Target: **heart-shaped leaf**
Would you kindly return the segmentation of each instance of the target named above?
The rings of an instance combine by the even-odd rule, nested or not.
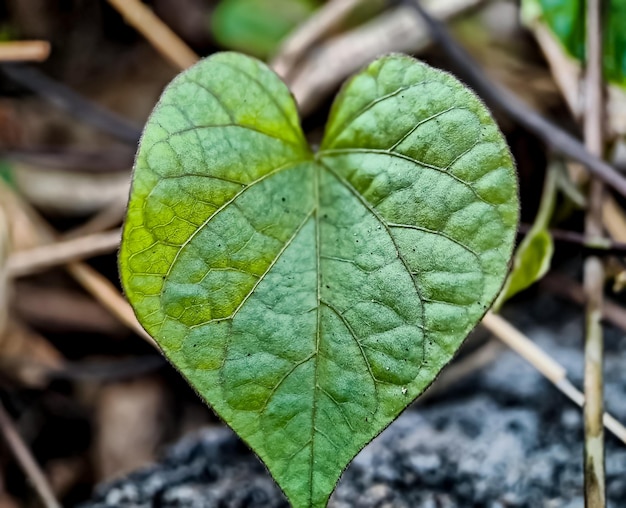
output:
[[[476,97],[454,78],[406,56],[392,55],[377,60],[348,83],[335,101],[320,152],[312,153],[300,129],[295,103],[281,80],[261,62],[235,53],[213,55],[177,77],[167,88],[147,124],[138,154],[120,257],[122,283],[141,323],[160,345],[166,355],[218,414],[256,451],[295,507],[323,507],[347,463],[433,381],[495,298],[505,277],[515,234],[518,211],[516,179],[508,148],[488,112]]]

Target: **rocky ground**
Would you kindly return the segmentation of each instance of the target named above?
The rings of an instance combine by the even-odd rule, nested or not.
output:
[[[506,351],[492,364],[442,394],[408,410],[372,443],[362,451],[346,471],[330,503],[330,508],[369,507],[410,508],[526,507],[567,508],[582,507],[582,421],[580,411],[513,352]],[[261,464],[231,432],[222,428],[211,428],[190,436],[173,446],[159,463],[112,483],[100,486],[93,499],[81,508],[136,507],[288,507],[287,503]],[[576,385],[581,386],[582,360],[582,324],[579,311],[544,297],[517,324],[564,365]],[[607,330],[606,387],[607,407],[620,421],[626,421],[626,342],[621,331]],[[607,434],[607,492],[610,508],[626,507],[626,447]],[[550,329],[538,324],[550,322]]]

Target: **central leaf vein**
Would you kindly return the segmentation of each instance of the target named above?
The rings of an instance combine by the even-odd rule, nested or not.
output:
[[[315,165],[314,171],[315,213],[314,211],[315,225],[316,273],[316,300],[317,306],[315,346],[315,352],[316,358],[314,371],[312,421],[313,434],[311,438],[311,447],[309,467],[309,501],[311,504],[313,500],[314,470],[315,444],[316,419],[317,415],[317,400],[316,393],[318,386],[318,376],[321,328],[321,242],[320,221],[319,217],[320,211],[320,186],[319,165]]]
[[[351,192],[361,203],[379,222],[385,229],[395,249],[398,258],[404,267],[406,271],[411,277],[412,282],[421,305],[421,323],[423,327],[424,335],[424,339],[422,342],[422,361],[423,363],[425,352],[425,344],[427,340],[428,331],[426,326],[425,313],[425,300],[423,296],[417,280],[413,273],[413,271],[404,257],[392,233],[388,224],[384,219],[347,180],[338,174],[329,166],[323,162],[320,157],[319,163]]]

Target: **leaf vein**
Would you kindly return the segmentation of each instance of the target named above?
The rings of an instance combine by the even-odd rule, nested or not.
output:
[[[336,141],[343,131],[345,131],[353,122],[376,105],[405,91],[428,84],[430,81],[423,81],[421,82],[401,87],[394,91],[373,100],[363,107],[352,116],[346,119],[340,126],[336,128],[334,137],[330,137],[330,141],[327,146],[330,146],[332,142]]]
[[[309,212],[309,213],[280,250],[270,264],[266,270],[257,280],[250,290],[245,296],[232,314],[226,317],[213,319],[190,326],[190,329],[192,329],[212,323],[217,322],[228,321],[234,319],[246,302],[276,263],[298,234],[311,217],[314,211]]]
[[[480,256],[472,249],[458,240],[443,232],[432,230],[421,226],[413,225],[392,223],[388,223],[389,228],[410,229],[442,237],[454,243],[465,250],[471,254],[480,262]]]
[[[424,299],[417,280],[414,276],[397,243],[387,223],[354,187],[347,181],[335,172],[331,167],[327,165],[320,159],[320,163],[330,174],[334,175],[337,180],[342,183],[385,228],[394,247],[398,258],[403,265],[406,271],[410,276],[418,298],[421,304],[421,323],[424,336],[422,342],[422,365],[425,357],[425,344],[428,339],[428,330],[426,327]]]

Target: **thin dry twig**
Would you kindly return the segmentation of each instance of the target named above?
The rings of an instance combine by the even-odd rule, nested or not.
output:
[[[10,256],[7,265],[9,276],[14,278],[28,275],[71,262],[109,253],[119,247],[122,232],[118,229],[113,231],[90,234],[85,236],[44,245],[27,251],[18,251]]]
[[[46,286],[24,281],[15,283],[11,305],[11,310],[21,319],[41,330],[64,333],[71,332],[90,332],[104,334],[111,336],[122,335],[127,331],[127,327],[101,305],[88,295],[84,294],[78,290],[72,290],[56,286]]]
[[[310,48],[330,33],[346,19],[363,0],[331,0],[320,8],[285,39],[276,55],[271,62],[271,66],[278,75],[285,79],[289,79],[297,64],[305,55]]]
[[[74,262],[67,265],[68,272],[97,300],[119,319],[141,337],[153,346],[158,349],[157,345],[153,338],[145,331],[136,318],[132,309],[128,303],[110,281],[86,264]]]
[[[596,256],[590,256],[584,262],[584,287],[587,299],[585,312],[586,316],[584,387],[585,403],[583,407],[585,436],[585,466],[584,470],[585,504],[588,508],[603,508],[606,502],[605,489],[605,471],[603,413],[604,400],[603,389],[603,333],[601,324],[603,292],[605,277],[602,261]],[[602,45],[602,0],[587,0],[586,40],[587,44],[587,64],[585,84],[585,106],[584,129],[585,145],[590,152],[598,157],[602,156],[603,146],[604,97]],[[604,188],[603,183],[595,179],[591,183],[588,212],[586,217],[585,232],[588,236],[598,237],[603,234],[602,221],[602,207]]]
[[[138,0],[108,0],[111,5],[121,14],[128,23],[140,32],[161,55],[172,64],[182,70],[188,68],[199,60],[199,56],[175,33],[148,7]]]
[[[576,388],[567,377],[566,370],[532,341],[503,318],[488,311],[481,324],[490,331],[499,339],[510,347],[527,361],[572,401],[581,408],[586,400],[583,394]],[[603,425],[621,441],[626,445],[626,427],[605,411],[603,415]]]
[[[501,109],[517,122],[533,133],[556,152],[583,164],[591,174],[613,188],[622,195],[626,197],[626,178],[622,175],[612,166],[597,156],[588,151],[583,144],[556,124],[536,112],[512,93],[488,79],[469,55],[453,38],[442,23],[429,14],[416,0],[401,0],[412,7],[426,22],[434,39],[438,42],[442,50],[454,61],[464,78],[485,101]]]
[[[418,52],[426,48],[432,41],[425,24],[418,18],[411,15],[410,9],[401,6],[378,16],[369,22],[345,33],[336,36],[318,44],[303,63],[289,75],[287,82],[298,103],[299,109],[303,115],[309,114],[320,104],[349,76],[377,57],[392,52]],[[426,0],[435,17],[447,20],[481,4],[485,0]]]
[[[612,240],[604,236],[598,237],[591,237],[575,231],[552,228],[548,230],[554,240],[579,245],[584,248],[599,252],[596,254],[609,255],[618,255],[622,256],[626,255],[626,243]],[[525,223],[519,224],[518,233],[524,235],[528,233],[532,226]]]
[[[74,262],[65,266],[69,273],[98,301],[122,322],[153,346],[157,347],[156,343],[144,330],[135,317],[132,309],[113,284],[86,264],[79,262]],[[7,190],[14,201],[25,211],[29,221],[34,225],[39,233],[41,243],[48,243],[54,241],[56,234],[50,225],[33,209],[18,196],[9,190]]]
[[[77,238],[89,234],[101,232],[119,225],[123,221],[126,211],[126,206],[128,198],[125,194],[124,196],[102,209],[81,225],[74,228],[62,235],[62,239],[68,239]]]
[[[11,237],[7,212],[3,206],[0,206],[0,339],[5,332],[9,322],[9,294],[10,292],[8,271],[6,267],[9,257]]]
[[[50,54],[51,47],[49,41],[37,40],[30,41],[18,41],[0,42],[0,61],[6,62],[29,61],[41,62],[47,60]]]
[[[32,483],[42,502],[46,508],[61,508],[60,504],[56,499],[50,486],[44,474],[21,437],[12,419],[0,401],[0,430],[4,436],[9,447],[15,456],[21,468]]]

